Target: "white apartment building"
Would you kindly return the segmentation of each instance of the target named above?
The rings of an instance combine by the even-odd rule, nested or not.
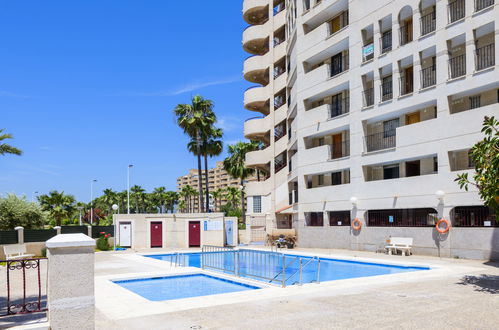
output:
[[[268,179],[248,185],[248,218],[253,231],[276,228],[296,228],[300,247],[341,248],[359,250],[379,250],[390,236],[414,237],[414,253],[473,258],[499,258],[499,229],[490,210],[484,206],[475,190],[462,191],[454,181],[458,173],[473,169],[467,151],[484,135],[480,132],[484,116],[499,115],[499,52],[494,48],[499,39],[499,5],[492,0],[376,0],[285,0],[244,0],[243,17],[250,25],[243,33],[243,48],[254,55],[244,62],[245,79],[260,85],[248,90],[244,96],[245,108],[262,113],[262,118],[247,120],[245,127],[245,137],[262,141],[266,148],[247,155],[247,165],[265,171]],[[435,230],[435,221],[442,218],[451,222],[452,228],[444,235]],[[359,219],[363,225],[359,231],[351,227],[352,219]],[[261,200],[261,211],[252,209],[252,199]],[[276,37],[281,43],[272,42]]]

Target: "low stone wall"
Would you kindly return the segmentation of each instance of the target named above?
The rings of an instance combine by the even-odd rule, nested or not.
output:
[[[356,233],[348,226],[329,227],[303,227],[298,229],[298,246],[305,248],[319,248],[342,249],[369,251],[376,251],[384,248],[386,239],[390,237],[410,237],[414,238],[413,254],[458,258],[492,260],[499,260],[499,228],[463,228],[453,227],[448,234],[438,234],[434,227],[364,227]]]

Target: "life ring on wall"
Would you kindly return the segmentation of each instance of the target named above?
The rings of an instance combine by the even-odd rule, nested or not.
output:
[[[446,233],[449,231],[451,226],[449,221],[443,218],[436,223],[436,228],[437,232],[441,233],[442,234]],[[445,225],[445,227],[443,228],[440,227],[440,223],[441,224],[444,223]]]
[[[355,230],[360,230],[362,226],[362,222],[357,218],[355,218],[352,223],[352,228]]]

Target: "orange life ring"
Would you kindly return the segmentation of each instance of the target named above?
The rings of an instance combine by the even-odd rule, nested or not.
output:
[[[443,218],[436,223],[436,229],[439,233],[443,234],[448,232],[449,231],[451,226],[449,221]],[[445,223],[445,228],[441,228],[440,225],[440,224]]]
[[[355,230],[360,230],[362,226],[362,222],[357,218],[355,218],[352,223],[352,228]]]

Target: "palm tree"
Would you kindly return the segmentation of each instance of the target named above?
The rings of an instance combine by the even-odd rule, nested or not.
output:
[[[223,161],[224,168],[228,173],[231,177],[235,178],[240,179],[241,188],[244,184],[244,180],[254,173],[254,170],[245,166],[245,161],[246,153],[252,151],[257,150],[257,144],[252,142],[238,142],[237,144],[228,146],[228,150],[229,156]],[[242,218],[242,222],[245,223],[245,196],[244,191],[241,191],[241,200]]]
[[[107,214],[111,214],[113,213],[112,206],[113,204],[117,204],[118,202],[118,193],[114,191],[111,189],[107,189],[103,190],[103,195],[99,198],[102,205],[109,213]]]
[[[6,143],[2,143],[2,141],[8,139],[12,139],[14,135],[7,133],[3,133],[5,129],[0,129],[0,155],[11,154],[17,155],[21,155],[22,151],[21,150],[10,145]]]
[[[75,205],[75,200],[74,196],[70,195],[65,195],[64,192],[60,192],[53,190],[55,191],[50,191],[48,195],[46,194],[38,196],[38,200],[43,210],[49,212],[50,216],[54,219],[57,226],[61,226],[63,218],[69,218],[73,214]]]
[[[223,130],[219,128],[211,127],[210,133],[202,135],[202,144],[200,149],[201,155],[204,159],[204,169],[205,189],[204,189],[206,205],[204,210],[209,211],[209,186],[208,161],[208,157],[212,157],[217,156],[221,154],[223,150],[223,142],[221,139],[223,135]],[[195,155],[197,155],[197,141],[195,138],[191,138],[191,140],[188,144],[189,151]]]
[[[175,206],[177,204],[179,197],[177,193],[173,191],[167,191],[165,195],[166,195],[166,209],[172,213],[174,212]]]
[[[193,212],[194,205],[192,202],[192,197],[197,196],[198,192],[191,186],[189,185],[185,185],[187,186],[182,187],[180,194],[181,197],[183,197],[187,205],[187,210],[189,213]]]
[[[217,189],[211,192],[211,194],[214,200],[215,210],[216,211],[220,211],[221,201],[224,196],[224,190],[220,188]],[[218,205],[218,207],[217,209],[217,205]]]
[[[196,152],[198,167],[198,186],[200,202],[198,212],[204,212],[204,200],[202,190],[201,155],[201,145],[203,134],[208,134],[211,130],[212,125],[216,122],[216,117],[212,109],[214,104],[211,100],[205,99],[201,95],[197,95],[191,98],[191,104],[178,104],[174,110],[178,126],[192,139],[196,139]]]
[[[135,213],[140,213],[140,209],[139,206],[144,206],[145,196],[145,190],[141,187],[137,185],[133,185],[130,189],[132,197],[135,202]]]
[[[228,186],[225,191],[225,195],[224,195],[226,199],[228,204],[233,208],[237,208],[240,201],[241,201],[241,197],[242,193],[240,189],[238,187]]]
[[[166,189],[165,187],[159,187],[154,189],[151,195],[154,206],[160,209],[160,213],[164,213],[167,202],[167,198]]]

